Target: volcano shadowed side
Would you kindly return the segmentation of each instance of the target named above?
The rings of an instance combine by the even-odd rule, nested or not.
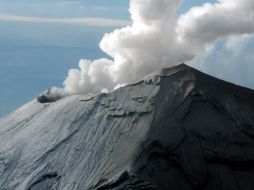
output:
[[[160,189],[231,189],[252,189],[254,186],[254,135],[254,91],[231,84],[209,76],[189,67],[184,65],[173,68],[174,74],[166,74],[172,70],[164,69],[160,82],[160,89],[156,97],[153,119],[146,141],[140,146],[140,153],[138,153],[138,158],[133,165],[133,169],[141,176],[141,179],[151,181]]]
[[[0,143],[5,146],[0,146],[0,185],[3,189],[34,190],[49,189],[66,190],[73,189],[78,190],[85,189],[90,190],[153,189],[165,190],[172,189],[193,189],[216,190],[232,189],[251,190],[254,186],[254,92],[249,89],[240,87],[209,76],[183,64],[175,67],[161,70],[146,77],[141,81],[121,88],[109,94],[102,94],[95,96],[77,96],[67,97],[50,104],[39,104],[35,100],[21,108],[7,117],[0,120]]]

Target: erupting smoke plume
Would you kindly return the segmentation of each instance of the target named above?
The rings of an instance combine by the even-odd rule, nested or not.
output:
[[[112,57],[112,60],[106,59],[100,59],[92,61],[86,60],[81,60],[79,64],[80,69],[71,69],[65,81],[63,90],[65,94],[76,94],[97,93],[103,91],[112,90],[116,86],[132,82],[151,72],[160,68],[167,67],[192,60],[201,50],[212,44],[219,38],[233,35],[254,34],[254,0],[220,0],[213,4],[207,3],[199,7],[194,7],[184,14],[177,18],[176,13],[182,2],[181,0],[130,0],[130,10],[132,21],[131,26],[116,30],[104,36],[100,43],[100,48],[106,53]]]

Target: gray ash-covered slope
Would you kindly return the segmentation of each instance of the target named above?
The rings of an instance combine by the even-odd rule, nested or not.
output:
[[[134,189],[141,190],[191,190],[195,189],[212,190],[254,190],[254,92],[249,89],[237,86],[211,77],[185,65],[178,66],[157,72],[134,84],[126,86],[108,94],[101,94],[94,96],[71,96],[50,104],[39,104],[34,100],[8,116],[0,120],[0,190],[126,190]]]

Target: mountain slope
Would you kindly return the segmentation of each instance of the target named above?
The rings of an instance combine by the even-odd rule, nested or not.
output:
[[[56,102],[47,104],[39,104],[34,100],[8,116],[0,120],[0,190],[43,190],[47,189],[66,190],[92,190],[157,189],[161,190],[178,189],[188,190],[194,189],[215,190],[231,189],[250,190],[254,188],[254,92],[250,90],[213,78],[183,64],[172,68],[164,69],[151,75],[136,83],[126,86],[108,94],[67,97]]]

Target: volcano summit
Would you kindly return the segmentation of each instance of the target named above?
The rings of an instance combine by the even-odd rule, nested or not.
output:
[[[136,83],[128,85],[108,94],[88,95],[78,95],[66,97],[55,102],[42,104],[34,100],[25,105],[6,117],[0,120],[0,190],[128,190],[132,189],[157,190],[191,190],[195,189],[208,190],[254,190],[254,91],[222,81],[183,64],[171,68],[163,69],[148,76]]]

